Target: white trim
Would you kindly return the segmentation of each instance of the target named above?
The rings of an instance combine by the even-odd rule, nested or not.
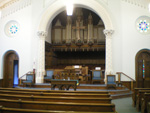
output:
[[[74,4],[77,6],[82,6],[87,8],[93,11],[99,15],[103,21],[105,26],[105,29],[113,29],[113,25],[111,20],[112,20],[109,13],[108,12],[104,6],[95,0],[74,0]],[[66,4],[65,4],[64,0],[57,0],[46,9],[42,16],[38,30],[39,31],[48,31],[48,29],[50,25],[50,24],[56,15],[60,13],[62,10],[66,10],[65,9]]]

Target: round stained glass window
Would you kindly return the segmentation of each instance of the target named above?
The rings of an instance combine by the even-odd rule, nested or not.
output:
[[[5,29],[5,34],[9,37],[13,37],[17,35],[19,31],[19,26],[18,22],[14,21],[10,21],[6,24]]]
[[[144,34],[149,34],[150,32],[150,18],[146,16],[143,16],[139,17],[136,21],[136,28],[139,33]]]

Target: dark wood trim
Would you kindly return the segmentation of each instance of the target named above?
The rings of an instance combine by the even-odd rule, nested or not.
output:
[[[121,81],[124,86],[131,90],[131,81]],[[133,88],[137,87],[136,86],[136,81],[134,81],[133,85],[134,83]]]
[[[18,72],[19,70],[19,57],[17,53],[16,52],[16,51],[11,50],[7,52],[6,52],[4,56],[4,57],[3,61],[4,59],[3,68],[4,66],[3,71],[3,82],[2,86],[5,87],[13,87],[13,85],[11,86],[7,85],[10,84],[8,83],[12,81],[8,79],[10,79],[10,77],[8,77],[9,68],[13,68],[12,69],[14,68],[9,66],[11,65],[7,63],[11,63],[8,61],[9,54],[10,56],[11,54],[16,56],[12,56],[12,59],[14,60],[18,60]],[[15,62],[11,62],[13,63]],[[15,64],[11,64],[13,65]],[[17,73],[19,74],[19,72]],[[11,75],[13,75],[12,73]],[[19,77],[19,75],[17,76]],[[13,74],[13,71],[12,72]]]
[[[0,87],[3,87],[3,79],[0,79]]]
[[[137,82],[136,83],[136,87],[140,87],[138,85],[138,77],[139,79],[138,74],[138,57],[141,55],[139,54],[146,53],[150,54],[150,50],[146,49],[143,49],[141,50],[136,54],[135,59],[135,78]]]

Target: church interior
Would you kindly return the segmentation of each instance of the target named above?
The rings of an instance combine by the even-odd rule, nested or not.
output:
[[[0,113],[83,113],[150,113],[150,46],[149,42],[150,30],[150,0],[65,0],[42,0],[38,1],[34,0],[0,0],[0,85]]]

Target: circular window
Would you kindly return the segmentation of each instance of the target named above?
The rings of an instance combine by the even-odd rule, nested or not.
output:
[[[19,31],[19,26],[18,22],[14,21],[10,21],[6,24],[5,29],[5,34],[9,37],[13,37],[17,35]]]
[[[139,17],[136,21],[136,28],[139,33],[144,34],[149,34],[150,32],[150,17],[144,16]]]

